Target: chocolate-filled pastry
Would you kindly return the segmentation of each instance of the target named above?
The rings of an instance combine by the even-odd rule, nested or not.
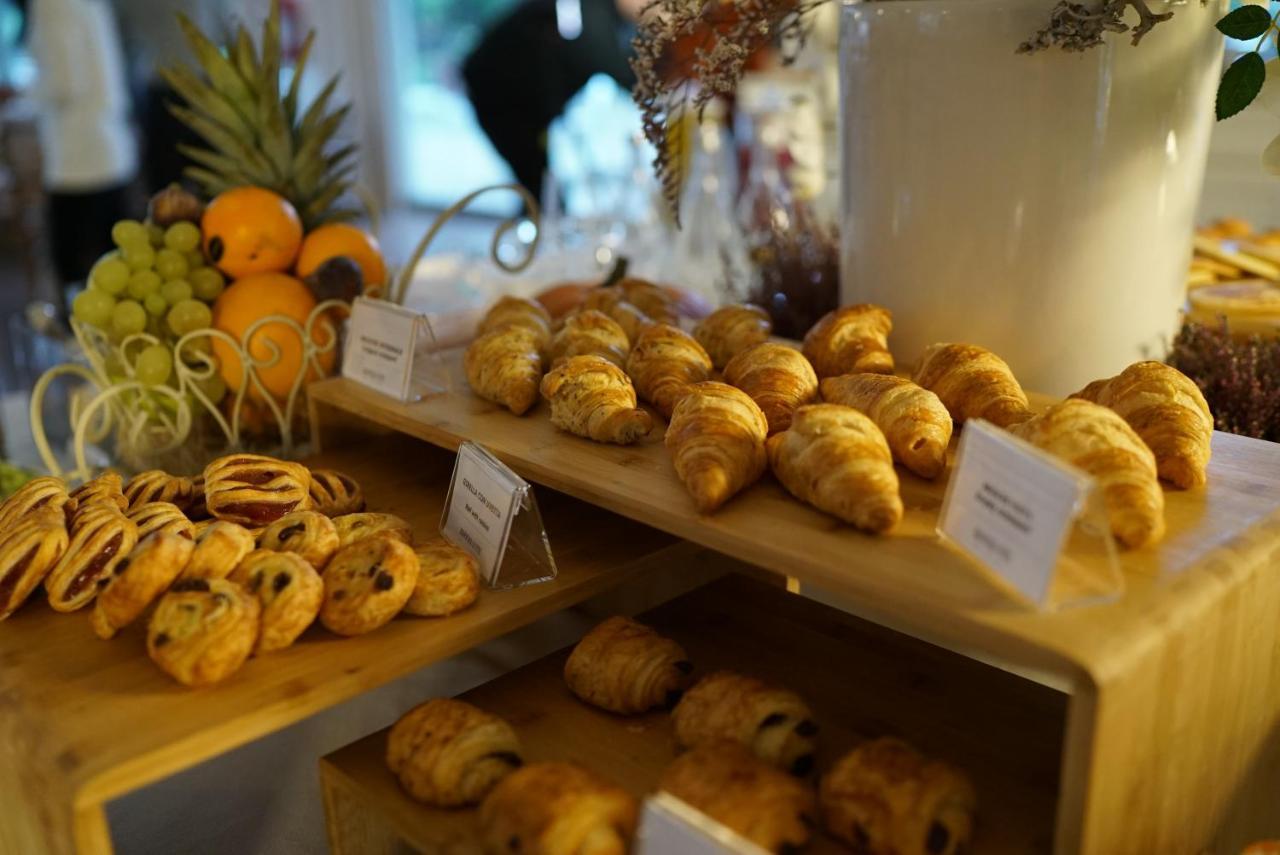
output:
[[[711,359],[696,340],[677,327],[665,324],[653,324],[646,329],[635,343],[626,363],[626,371],[634,383],[639,396],[652,404],[665,418],[669,418],[676,405],[690,390],[693,384],[709,379],[712,371]]]
[[[704,677],[686,692],[672,713],[677,741],[681,746],[690,748],[723,739],[735,741],[747,747],[759,758],[773,765],[798,775],[808,774],[813,767],[818,726],[805,702],[794,692],[770,685],[758,679],[727,671],[719,671]]]
[[[57,563],[67,549],[69,540],[62,508],[49,503],[20,515],[0,531],[0,621],[17,610]]]
[[[418,562],[418,572],[413,592],[404,608],[405,613],[428,617],[440,617],[450,615],[469,607],[477,599],[479,592],[478,564],[475,558],[465,550],[440,539],[415,549]]]
[[[811,788],[797,779],[763,762],[738,742],[724,740],[700,745],[681,755],[665,769],[659,781],[659,789],[671,794],[769,852],[790,852],[799,850],[806,844],[816,823],[816,800]]]
[[[310,509],[310,472],[305,466],[265,456],[241,453],[226,456],[213,461],[204,470],[206,507],[214,517],[254,528],[262,527],[293,511]]]
[[[298,511],[286,515],[264,529],[258,537],[258,548],[274,551],[296,553],[318,570],[324,567],[339,547],[339,537],[336,527],[329,517],[315,511]]]
[[[68,496],[73,504],[72,525],[75,514],[93,507],[106,507],[122,513],[128,509],[128,502],[122,491],[123,483],[122,477],[114,471],[107,471],[86,482],[71,492]]]
[[[53,477],[45,476],[36,478],[26,483],[0,504],[0,537],[4,536],[7,529],[25,515],[41,508],[49,507],[64,513],[69,518],[75,506],[71,501],[63,480]]]
[[[1028,399],[1009,366],[993,352],[976,345],[938,343],[927,348],[911,377],[914,382],[936,394],[958,424],[972,418],[982,418],[1000,427],[1007,427],[1025,420],[1031,415]]]
[[[543,346],[532,331],[518,327],[509,327],[482,334],[468,346],[464,354],[464,369],[469,386],[477,396],[501,405],[517,416],[525,414],[537,401],[539,385],[543,372]]]
[[[164,502],[173,504],[185,513],[191,505],[194,495],[194,486],[191,479],[171,475],[161,470],[148,470],[133,477],[125,486],[123,492],[130,510],[151,502]]]
[[[501,779],[523,765],[522,750],[515,732],[505,720],[458,700],[442,698],[430,700],[413,708],[393,725],[388,735],[386,761],[389,769],[398,779],[403,789],[414,799],[425,804],[446,808],[479,803]]]
[[[191,540],[195,539],[195,526],[177,506],[168,502],[155,501],[132,507],[125,515],[137,525],[139,542],[157,532],[163,532],[175,534]]]
[[[811,362],[819,378],[852,373],[893,373],[894,361],[887,347],[887,337],[892,328],[892,315],[886,308],[870,304],[857,304],[836,309],[821,318],[806,334],[803,344],[803,353]]]
[[[900,739],[883,738],[862,744],[843,757],[820,781],[820,799],[825,826],[832,835],[869,855],[952,855],[965,850],[971,837],[976,798],[973,786],[963,773],[946,764],[926,758]]]
[[[412,528],[408,522],[393,514],[364,512],[342,515],[332,519],[339,537],[340,547],[344,547],[363,539],[383,535],[391,537],[408,545],[413,544]]]
[[[324,584],[314,567],[297,554],[260,549],[252,552],[243,559],[229,578],[257,597],[261,606],[260,628],[254,652],[264,653],[288,647],[314,622],[324,597]]]
[[[110,639],[122,628],[133,622],[157,598],[172,584],[189,559],[195,544],[189,539],[176,534],[160,531],[145,538],[122,560],[116,564],[111,574],[98,580],[99,591],[90,619],[93,630],[101,639]]]
[[[767,462],[765,443],[768,431],[768,422],[758,406],[745,392],[722,383],[707,381],[695,385],[690,393],[682,399],[673,412],[664,440],[678,477],[685,486],[699,513],[711,514],[738,492],[758,480],[765,470]]]
[[[88,605],[96,595],[98,580],[109,576],[119,562],[132,551],[138,542],[137,526],[110,504],[97,504],[77,511],[67,548],[46,579],[45,584],[50,606],[56,611],[71,612]]]
[[[630,793],[575,764],[558,762],[528,764],[506,776],[492,789],[479,808],[479,820],[485,852],[492,855],[626,855],[638,818],[638,802]]]
[[[826,378],[820,383],[824,401],[854,408],[867,415],[882,431],[894,458],[916,474],[929,479],[935,478],[943,472],[953,427],[951,415],[935,394],[902,377],[892,375],[857,374]]]
[[[536,301],[508,295],[501,298],[487,311],[477,328],[477,336],[514,327],[525,329],[534,335],[539,350],[544,350],[551,340],[551,318],[546,308]]]
[[[310,490],[312,509],[331,517],[363,511],[365,507],[365,499],[360,485],[352,478],[344,473],[335,470],[321,469],[311,471],[312,478]]]
[[[731,359],[724,369],[725,381],[748,394],[757,404],[767,420],[769,433],[774,434],[789,429],[795,409],[816,399],[818,392],[818,379],[811,364],[800,352],[789,346],[771,342],[763,342],[743,350]]]
[[[551,422],[558,428],[594,441],[626,445],[637,441],[647,434],[654,423],[649,413],[638,408],[635,390],[630,379],[620,367],[598,356],[583,355],[569,358],[544,377],[541,384],[542,395],[551,403]]]
[[[565,662],[564,677],[569,689],[581,700],[603,709],[620,714],[639,714],[656,708],[672,706],[691,682],[692,664],[681,646],[645,625],[625,616],[614,616],[599,624],[581,639]]]
[[[722,306],[698,323],[693,332],[694,337],[707,351],[716,369],[723,370],[730,360],[739,353],[759,343],[767,340],[772,330],[772,323],[767,313],[761,307],[748,303]]]
[[[550,349],[550,357],[553,368],[574,356],[593,355],[606,359],[619,367],[625,366],[630,348],[630,342],[624,329],[608,315],[593,309],[577,313],[567,319],[564,326],[554,337]]]
[[[258,599],[233,582],[213,579],[190,579],[177,582],[161,599],[149,622],[147,640],[148,656],[169,676],[186,686],[195,687],[213,684],[227,678],[241,667],[252,652],[259,630],[260,605]]]
[[[195,548],[187,564],[180,574],[180,578],[223,579],[230,575],[243,558],[255,549],[255,537],[249,530],[235,523],[215,520],[196,524]]]
[[[379,536],[358,541],[339,550],[329,562],[323,573],[325,599],[320,611],[320,621],[329,630],[340,635],[351,636],[367,633],[384,625],[401,611],[413,592],[418,572],[417,557],[410,546],[391,537]]]

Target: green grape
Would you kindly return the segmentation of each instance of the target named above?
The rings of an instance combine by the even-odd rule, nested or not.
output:
[[[151,222],[145,224],[149,240],[153,247],[158,248],[164,246],[164,239],[165,231],[163,227]]]
[[[112,330],[121,337],[143,332],[146,328],[147,316],[143,306],[134,300],[124,300],[117,303],[112,309],[111,318]]]
[[[184,254],[187,260],[190,270],[196,270],[206,265],[206,260],[201,250],[198,248]]]
[[[191,332],[209,327],[212,321],[212,313],[208,306],[198,300],[186,299],[175,304],[169,311],[166,317],[169,327],[175,335],[181,336]]]
[[[111,296],[103,292],[94,290],[85,290],[76,296],[72,304],[72,311],[75,318],[84,323],[104,330],[111,321],[113,308],[116,302]]]
[[[192,299],[193,291],[191,284],[182,278],[163,282],[160,293],[168,304],[174,305],[184,300]]]
[[[155,262],[155,270],[166,280],[176,280],[184,278],[188,272],[188,263],[182,253],[168,248],[156,251]]]
[[[116,245],[122,248],[133,245],[149,243],[149,235],[147,230],[140,222],[133,220],[121,220],[114,224],[111,231],[111,236]]]
[[[131,273],[129,266],[117,257],[111,256],[99,260],[90,271],[89,280],[89,286],[112,296],[119,296],[125,289]]]
[[[225,281],[221,273],[213,267],[202,267],[191,271],[188,277],[196,297],[207,302],[212,302],[221,294],[225,286]]]
[[[169,347],[159,344],[147,346],[139,355],[135,364],[135,375],[140,382],[150,386],[163,384],[169,379],[173,368],[173,360],[172,353]]]
[[[193,223],[186,221],[180,221],[170,226],[165,233],[164,238],[165,246],[178,252],[187,253],[197,248],[201,242],[201,236],[200,229]]]
[[[131,245],[121,250],[122,256],[129,267],[136,271],[150,269],[154,264],[156,256],[155,250],[149,245]]]
[[[160,275],[152,270],[136,271],[130,276],[127,287],[128,296],[139,301],[144,300],[147,296],[158,292],[162,283]]]
[[[210,377],[206,379],[193,380],[194,385],[213,403],[218,404],[227,393],[227,388],[225,382],[218,371],[214,371]]]
[[[158,318],[164,315],[168,309],[168,303],[160,293],[152,293],[145,298],[144,303],[146,312],[153,317]]]

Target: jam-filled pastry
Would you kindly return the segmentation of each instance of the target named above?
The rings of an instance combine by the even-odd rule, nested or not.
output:
[[[522,750],[515,732],[505,720],[459,700],[443,698],[430,700],[411,709],[393,725],[388,736],[386,762],[406,793],[419,802],[438,807],[454,807],[479,803],[499,781],[523,764]]]
[[[737,493],[760,478],[767,466],[765,443],[768,431],[768,422],[757,404],[743,391],[720,382],[706,381],[695,385],[692,391],[680,401],[672,415],[664,440],[678,477],[685,486],[699,513],[711,514]]]
[[[852,373],[893,373],[894,361],[887,347],[887,338],[892,328],[892,317],[888,309],[871,304],[857,304],[836,309],[821,318],[806,334],[803,344],[803,353],[811,362],[819,378]]]
[[[228,577],[246,555],[254,550],[256,543],[254,535],[247,529],[235,523],[214,520],[196,524],[196,534],[194,551],[182,572],[180,578],[222,579]]]
[[[900,739],[883,738],[862,744],[839,760],[820,782],[820,801],[825,825],[831,834],[869,855],[952,855],[965,850],[971,837],[976,798],[972,784],[962,772],[942,762],[928,759]]]
[[[330,561],[323,572],[324,600],[320,613],[321,624],[338,635],[351,636],[367,633],[384,625],[398,614],[413,593],[418,573],[418,560],[412,548],[404,543],[391,537],[379,536],[358,541],[339,550]]]
[[[640,397],[652,404],[665,418],[669,418],[676,405],[690,390],[693,384],[709,379],[712,371],[711,359],[701,345],[692,337],[677,327],[666,324],[653,324],[644,331],[634,346],[627,360],[626,369]]]
[[[243,559],[229,578],[257,597],[261,606],[260,629],[255,652],[264,653],[288,647],[314,622],[324,597],[324,583],[314,567],[297,554],[260,549],[251,553]]]
[[[50,507],[61,512],[65,512],[68,517],[75,506],[71,501],[63,480],[53,477],[45,476],[36,478],[26,483],[0,504],[0,537],[4,536],[7,529],[25,515],[41,508]]]
[[[478,326],[477,336],[513,327],[523,328],[534,334],[539,350],[545,350],[551,339],[551,316],[545,307],[537,301],[508,295],[501,298],[488,310]]]
[[[468,607],[477,599],[479,591],[478,562],[469,552],[442,540],[438,540],[415,549],[418,562],[418,571],[413,591],[403,610],[408,614],[430,617],[449,616]]]
[[[816,399],[819,387],[817,376],[808,360],[793,347],[772,342],[762,342],[740,352],[729,361],[724,370],[724,380],[749,395],[760,408],[768,423],[768,430],[771,435],[788,429],[796,409]]]
[[[464,352],[464,369],[469,386],[477,396],[501,405],[517,416],[525,414],[537,402],[539,382],[543,373],[543,347],[534,333],[526,328],[509,327],[485,333],[473,341]]]
[[[583,355],[568,358],[542,379],[541,393],[551,403],[551,421],[558,428],[594,441],[625,445],[635,442],[647,434],[654,423],[649,413],[637,407],[636,393],[629,376],[615,364],[598,356]]]
[[[625,366],[630,348],[630,342],[624,329],[615,321],[603,312],[587,310],[578,313],[567,319],[563,328],[555,335],[550,348],[551,363],[554,367],[575,356],[592,355],[601,357],[620,367]]]
[[[191,479],[192,491],[188,504],[185,510],[189,518],[195,521],[201,521],[211,519],[205,500],[205,483],[203,473]]]
[[[660,707],[671,708],[691,682],[693,666],[682,647],[649,627],[625,616],[615,616],[605,620],[585,635],[575,647],[565,664],[564,677],[569,688],[581,700],[603,709],[620,714],[638,714]]]
[[[694,328],[694,337],[706,350],[717,369],[722,370],[734,356],[758,343],[766,341],[772,330],[772,323],[767,313],[760,306],[745,303],[724,306],[711,313]]]
[[[125,486],[123,491],[130,510],[151,502],[165,502],[173,504],[185,513],[191,504],[194,496],[194,486],[191,479],[172,475],[160,470],[148,470],[133,477]]]
[[[312,478],[310,490],[312,509],[331,517],[363,511],[365,507],[365,499],[360,485],[352,478],[344,473],[335,470],[321,469],[311,471]]]
[[[1026,420],[1032,413],[1025,393],[1008,365],[995,353],[976,345],[953,343],[938,343],[928,347],[913,372],[912,381],[935,393],[957,424],[973,418],[982,418],[1000,427],[1007,427]]]
[[[225,456],[210,463],[204,470],[206,507],[214,517],[254,528],[265,526],[292,511],[310,509],[310,472],[305,466],[264,456],[243,453]]]
[[[70,500],[75,503],[73,516],[91,507],[107,507],[123,513],[128,509],[128,502],[122,491],[123,483],[122,477],[114,471],[106,471],[78,487],[69,494]]]
[[[55,611],[70,612],[86,606],[97,595],[97,580],[109,576],[119,562],[133,550],[138,540],[137,525],[122,514],[112,505],[98,504],[77,511],[67,549],[46,578],[45,585],[50,605]]]
[[[412,545],[412,527],[403,519],[395,515],[383,513],[364,512],[342,515],[332,519],[339,537],[340,547],[344,547],[363,539],[384,535],[400,541],[408,545]]]
[[[90,618],[92,629],[101,639],[110,639],[122,628],[133,622],[158,597],[172,584],[189,559],[195,547],[190,539],[167,532],[158,532],[145,538],[122,560],[116,564],[111,574],[98,580],[99,591]]]
[[[806,703],[796,693],[735,672],[721,671],[705,676],[686,692],[672,713],[677,741],[682,747],[692,747],[722,739],[734,740],[747,747],[760,759],[798,775],[808,774],[813,767],[818,728]]]
[[[67,549],[69,540],[63,512],[59,507],[47,504],[24,514],[0,531],[0,621],[17,610],[57,563]]]
[[[169,502],[155,501],[132,507],[125,515],[138,526],[138,538],[142,540],[154,533],[161,532],[172,533],[194,541],[195,533],[195,526],[177,506]]]
[[[634,796],[590,771],[571,763],[544,762],[526,765],[503,778],[490,792],[479,808],[479,819],[485,852],[495,855],[626,855],[638,820],[638,803]]]
[[[796,852],[806,844],[816,823],[816,800],[812,789],[801,781],[762,761],[737,742],[722,740],[700,745],[679,756],[663,771],[658,787],[719,822],[769,852]]]
[[[189,579],[178,581],[160,600],[148,624],[147,650],[150,657],[166,674],[186,686],[195,687],[213,684],[230,676],[242,666],[252,651],[258,635],[261,609],[257,598],[238,585],[225,579]]]
[[[316,511],[298,511],[284,516],[264,529],[258,537],[258,548],[275,551],[296,553],[318,570],[322,569],[339,547],[339,537],[336,527],[330,518]]]

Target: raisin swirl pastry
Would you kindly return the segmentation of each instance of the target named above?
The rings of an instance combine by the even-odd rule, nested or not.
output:
[[[338,635],[353,636],[369,632],[383,626],[398,614],[413,593],[418,571],[418,560],[411,547],[391,537],[379,536],[358,541],[339,550],[326,567],[323,574],[325,598],[320,611],[321,624]]]
[[[479,818],[484,849],[493,855],[626,855],[637,823],[639,803],[630,793],[575,764],[558,762],[545,762],[527,765],[509,774],[493,788],[481,804]]]
[[[820,783],[820,799],[825,824],[831,834],[870,855],[951,855],[965,850],[972,834],[976,797],[972,784],[963,773],[942,762],[928,759],[900,739],[881,738],[859,746],[837,762]]]
[[[363,539],[384,535],[400,541],[408,545],[412,545],[412,528],[405,520],[392,514],[365,512],[342,515],[332,519],[339,537],[340,547],[344,547]]]
[[[439,540],[417,548],[418,572],[413,591],[403,610],[409,614],[427,617],[441,617],[450,615],[469,607],[477,599],[479,592],[478,563],[470,553],[443,540]]]
[[[125,486],[123,492],[130,510],[151,502],[165,502],[173,504],[185,513],[191,504],[194,496],[194,486],[191,479],[171,475],[161,470],[148,470],[133,477]]]
[[[693,666],[684,650],[674,641],[662,636],[647,626],[625,616],[613,616],[598,625],[584,636],[573,650],[565,664],[564,677],[569,688],[581,700],[603,709],[620,714],[638,714],[660,707],[671,707],[688,686]]]
[[[112,574],[98,580],[99,591],[90,619],[92,629],[101,639],[110,639],[122,628],[133,622],[144,610],[172,584],[189,559],[195,547],[190,539],[167,532],[159,532],[142,540],[113,570]]]
[[[446,808],[479,803],[503,777],[523,765],[522,750],[516,733],[505,720],[461,701],[443,698],[430,700],[410,710],[393,725],[388,736],[386,763],[407,794],[420,803]]]
[[[119,562],[133,550],[138,540],[138,532],[136,524],[117,511],[114,506],[93,505],[78,511],[71,529],[68,547],[44,581],[50,605],[55,611],[70,612],[86,606],[96,596],[98,580],[109,576]]]
[[[146,503],[132,508],[125,515],[137,525],[139,541],[157,532],[165,532],[175,534],[191,540],[195,539],[195,526],[177,506],[168,502],[157,501]]]
[[[260,549],[247,555],[229,578],[257,597],[261,606],[259,635],[255,647],[257,654],[287,648],[314,622],[324,597],[324,583],[312,565],[297,554]]]
[[[238,524],[215,520],[196,524],[196,534],[194,551],[180,575],[182,579],[192,578],[221,579],[228,577],[245,557],[255,549],[255,538],[251,532]]]
[[[0,531],[0,620],[5,619],[20,607],[61,558],[68,546],[68,535],[62,510],[50,503],[27,512]]]
[[[206,507],[214,517],[254,528],[264,526],[293,511],[310,509],[310,472],[305,466],[260,455],[236,454],[216,459],[204,469]]]
[[[363,511],[365,507],[365,499],[360,485],[351,477],[335,470],[312,470],[310,493],[312,509],[331,517]]]
[[[313,511],[299,511],[285,515],[262,531],[258,539],[259,548],[273,551],[296,553],[318,570],[324,567],[339,547],[339,537],[334,523],[323,514]]]
[[[92,507],[107,507],[122,513],[128,509],[128,502],[122,491],[123,481],[120,475],[113,471],[107,471],[86,482],[71,492],[68,496],[73,504],[72,522],[76,515]]]
[[[806,775],[812,770],[818,728],[807,705],[795,692],[770,685],[758,679],[727,671],[720,671],[704,677],[686,692],[672,713],[677,741],[683,747],[690,748],[721,739],[733,740],[747,747],[760,759],[797,775]]]
[[[260,606],[257,598],[229,580],[188,579],[177,582],[161,599],[149,622],[147,640],[147,653],[161,670],[180,683],[190,687],[209,685],[227,678],[242,666],[252,652],[259,630]]]
[[[35,478],[22,486],[0,505],[0,537],[12,525],[28,514],[42,508],[50,507],[61,512],[66,511],[68,518],[75,507],[62,480],[54,477],[45,476]]]

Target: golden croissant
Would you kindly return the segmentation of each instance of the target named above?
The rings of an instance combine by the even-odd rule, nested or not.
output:
[[[1112,532],[1121,544],[1130,548],[1137,548],[1157,541],[1164,532],[1164,499],[1158,480],[1154,455],[1138,435],[1117,413],[1103,406],[1079,399],[1068,399],[1009,429],[1012,433],[1093,476],[1103,496]]]
[[[678,476],[690,494],[698,511],[710,514],[739,491],[757,481],[766,468],[765,441],[769,425],[760,409],[748,395],[740,390],[719,382],[705,381],[694,386],[675,408],[665,435],[665,442]]]
[[[598,442],[630,444],[647,434],[653,425],[652,417],[645,411],[637,408],[636,394],[630,380],[621,368],[599,356],[585,355],[568,358],[544,377],[541,386],[542,395],[551,403],[551,422],[561,429]]]
[[[1007,364],[992,352],[976,345],[939,343],[927,348],[912,377],[918,385],[935,393],[958,424],[972,418],[982,418],[1002,428],[1029,418],[1030,410],[1026,395]]]
[[[929,479],[937,478],[946,467],[946,456],[952,433],[952,417],[936,395],[905,378],[892,375],[852,374],[821,380],[822,397],[825,401],[854,408],[868,415],[883,432],[894,458],[916,474]]]
[[[722,307],[698,323],[694,330],[694,336],[710,356],[716,368],[722,370],[734,356],[752,346],[768,339],[772,329],[772,323],[767,313],[760,307],[750,304],[736,304]]]
[[[539,350],[545,350],[551,339],[551,328],[552,324],[550,314],[542,304],[534,300],[510,296],[504,296],[491,307],[479,323],[477,331],[477,337],[493,331],[515,326],[527,329],[535,334]]]
[[[523,327],[508,327],[483,334],[469,345],[464,354],[464,367],[468,382],[477,396],[501,404],[517,415],[522,415],[536,403],[543,366],[541,352],[536,332]]]
[[[664,417],[669,419],[676,405],[689,391],[693,384],[709,379],[712,369],[710,357],[696,340],[676,327],[666,324],[651,324],[641,335],[627,359],[626,368],[641,398],[653,404]]]
[[[747,393],[757,403],[766,418],[770,435],[785,430],[790,426],[794,409],[816,399],[818,392],[818,379],[811,364],[800,352],[789,346],[770,342],[761,342],[750,347],[734,356],[725,367],[724,375],[727,382]]]
[[[633,346],[644,329],[655,321],[628,300],[620,289],[612,287],[600,287],[589,292],[582,305],[582,310],[597,310],[607,315],[621,326]]]
[[[836,309],[821,318],[806,334],[803,345],[803,353],[811,361],[819,378],[850,373],[892,373],[894,368],[893,359],[887,347],[887,338],[892,326],[892,316],[888,310],[871,304],[857,304]]]
[[[595,310],[587,310],[568,317],[562,329],[553,338],[550,349],[550,355],[553,367],[568,358],[583,355],[594,355],[602,357],[620,367],[625,365],[630,346],[627,334],[619,324],[603,313]]]
[[[627,300],[655,322],[673,324],[678,323],[679,317],[674,297],[666,289],[649,281],[634,277],[626,277],[617,283],[616,288],[621,291]]]
[[[1116,376],[1106,380],[1095,381],[1073,396],[1105,406],[1117,412],[1133,428],[1155,455],[1159,476],[1184,489],[1204,485],[1210,454],[1214,421],[1206,400],[1196,384],[1175,368],[1158,362],[1144,361],[1130,366]]]

